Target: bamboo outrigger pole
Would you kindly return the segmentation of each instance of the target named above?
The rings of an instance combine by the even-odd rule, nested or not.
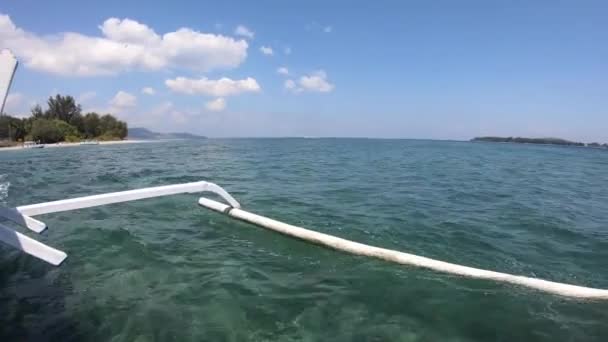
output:
[[[413,266],[465,277],[489,280],[523,286],[549,293],[569,297],[587,299],[608,299],[608,290],[585,287],[555,282],[486,270],[450,263],[412,254],[372,246],[352,241],[288,224],[223,204],[219,202],[204,198],[199,198],[199,204],[204,207],[227,215],[231,217],[281,234],[332,249],[355,255],[370,257],[399,264]]]

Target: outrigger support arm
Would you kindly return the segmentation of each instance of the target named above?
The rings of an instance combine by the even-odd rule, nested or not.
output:
[[[220,196],[234,208],[240,208],[240,204],[229,194],[222,188],[216,184],[204,181],[173,185],[153,187],[140,189],[96,195],[56,201],[22,206],[15,208],[22,214],[31,216],[86,208],[150,198],[166,196],[187,193],[211,192]]]
[[[49,246],[29,237],[0,224],[0,241],[26,253],[56,266],[60,265],[67,257],[66,253]]]
[[[45,223],[23,214],[16,209],[12,208],[4,208],[0,207],[0,217],[4,218],[17,224],[25,227],[37,233],[43,232],[47,227]]]
[[[55,201],[22,206],[15,208],[0,208],[0,217],[25,227],[37,233],[44,231],[47,227],[45,223],[30,217],[44,214],[74,210],[111,204],[179,194],[209,192],[217,194],[233,208],[240,208],[240,204],[228,193],[222,188],[216,184],[204,181],[189,183],[154,187],[110,193],[89,196]],[[26,253],[55,265],[59,265],[68,256],[64,253],[15,231],[8,227],[0,224],[0,241],[18,249]]]

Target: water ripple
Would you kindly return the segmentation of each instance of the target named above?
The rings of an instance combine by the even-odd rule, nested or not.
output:
[[[0,339],[4,340],[275,341],[381,341],[594,340],[608,340],[608,307],[606,303],[581,303],[513,286],[462,278],[345,255],[297,241],[204,210],[196,205],[197,195],[182,195],[42,216],[51,228],[39,239],[68,252],[69,258],[61,268],[54,268],[0,245]],[[608,289],[608,173],[608,155],[605,151],[539,146],[396,140],[343,139],[212,139],[200,142],[178,142],[10,152],[0,153],[0,204],[17,205],[140,187],[206,179],[226,187],[247,209],[276,219],[362,242],[479,267]]]

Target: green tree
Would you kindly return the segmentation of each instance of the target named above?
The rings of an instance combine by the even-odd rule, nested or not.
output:
[[[0,125],[0,140],[9,138],[13,140],[25,139],[26,135],[30,139],[39,140],[45,143],[49,143],[67,140],[76,141],[84,137],[88,139],[97,138],[106,140],[123,139],[127,136],[128,128],[126,123],[109,114],[101,116],[96,113],[89,113],[82,115],[81,107],[72,96],[63,96],[59,94],[48,99],[47,104],[48,108],[45,110],[38,104],[31,109],[31,117],[22,119],[16,118],[2,118]]]
[[[83,132],[85,137],[90,139],[97,137],[101,135],[100,128],[100,118],[97,113],[91,112],[93,113],[87,113],[83,118]]]
[[[36,104],[31,110],[32,117],[37,119],[40,118],[46,118],[45,115],[45,113],[40,105]]]
[[[10,135],[11,121],[10,122],[11,117],[7,115],[3,115],[5,116],[0,116],[0,140],[10,139]]]
[[[61,120],[39,119],[35,119],[32,124],[30,135],[32,140],[44,143],[54,143],[64,141],[68,137],[73,139],[79,137],[79,133],[76,128]]]
[[[53,120],[53,122],[55,126],[61,133],[64,139],[69,136],[78,138],[80,137],[80,133],[78,132],[77,128],[71,125],[64,121],[60,120]]]
[[[63,96],[58,94],[54,97],[49,97],[47,104],[48,108],[46,112],[46,118],[51,119],[58,119],[66,122],[73,125],[73,120],[80,116],[81,116],[81,106],[76,103],[75,99],[71,96]]]
[[[72,117],[72,118],[68,123],[76,128],[81,134],[82,135],[84,135],[85,130],[84,125],[84,118],[80,113],[76,115]]]
[[[30,136],[32,140],[41,142],[42,143],[55,143],[63,140],[64,137],[61,132],[56,126],[53,121],[48,119],[41,118],[33,121]]]
[[[118,120],[113,116],[109,114],[104,114],[100,119],[99,127],[100,131],[100,135],[107,137],[124,139],[128,133],[128,129],[126,123]]]
[[[0,140],[7,140],[14,141],[23,140],[27,133],[26,124],[28,121],[28,119],[23,119],[5,115],[0,117]]]

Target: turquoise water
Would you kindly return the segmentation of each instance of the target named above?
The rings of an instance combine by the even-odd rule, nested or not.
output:
[[[518,287],[456,277],[338,253],[268,232],[198,207],[196,195],[184,195],[39,216],[51,227],[40,239],[70,254],[59,269],[0,245],[0,340],[122,341],[608,341],[608,302],[581,302]],[[608,289],[608,153],[602,150],[526,145],[398,140],[334,139],[212,139],[200,142],[178,142],[48,149],[0,153],[0,203],[18,205],[148,186],[203,180],[213,181],[231,192],[248,211],[358,241],[472,266]]]

